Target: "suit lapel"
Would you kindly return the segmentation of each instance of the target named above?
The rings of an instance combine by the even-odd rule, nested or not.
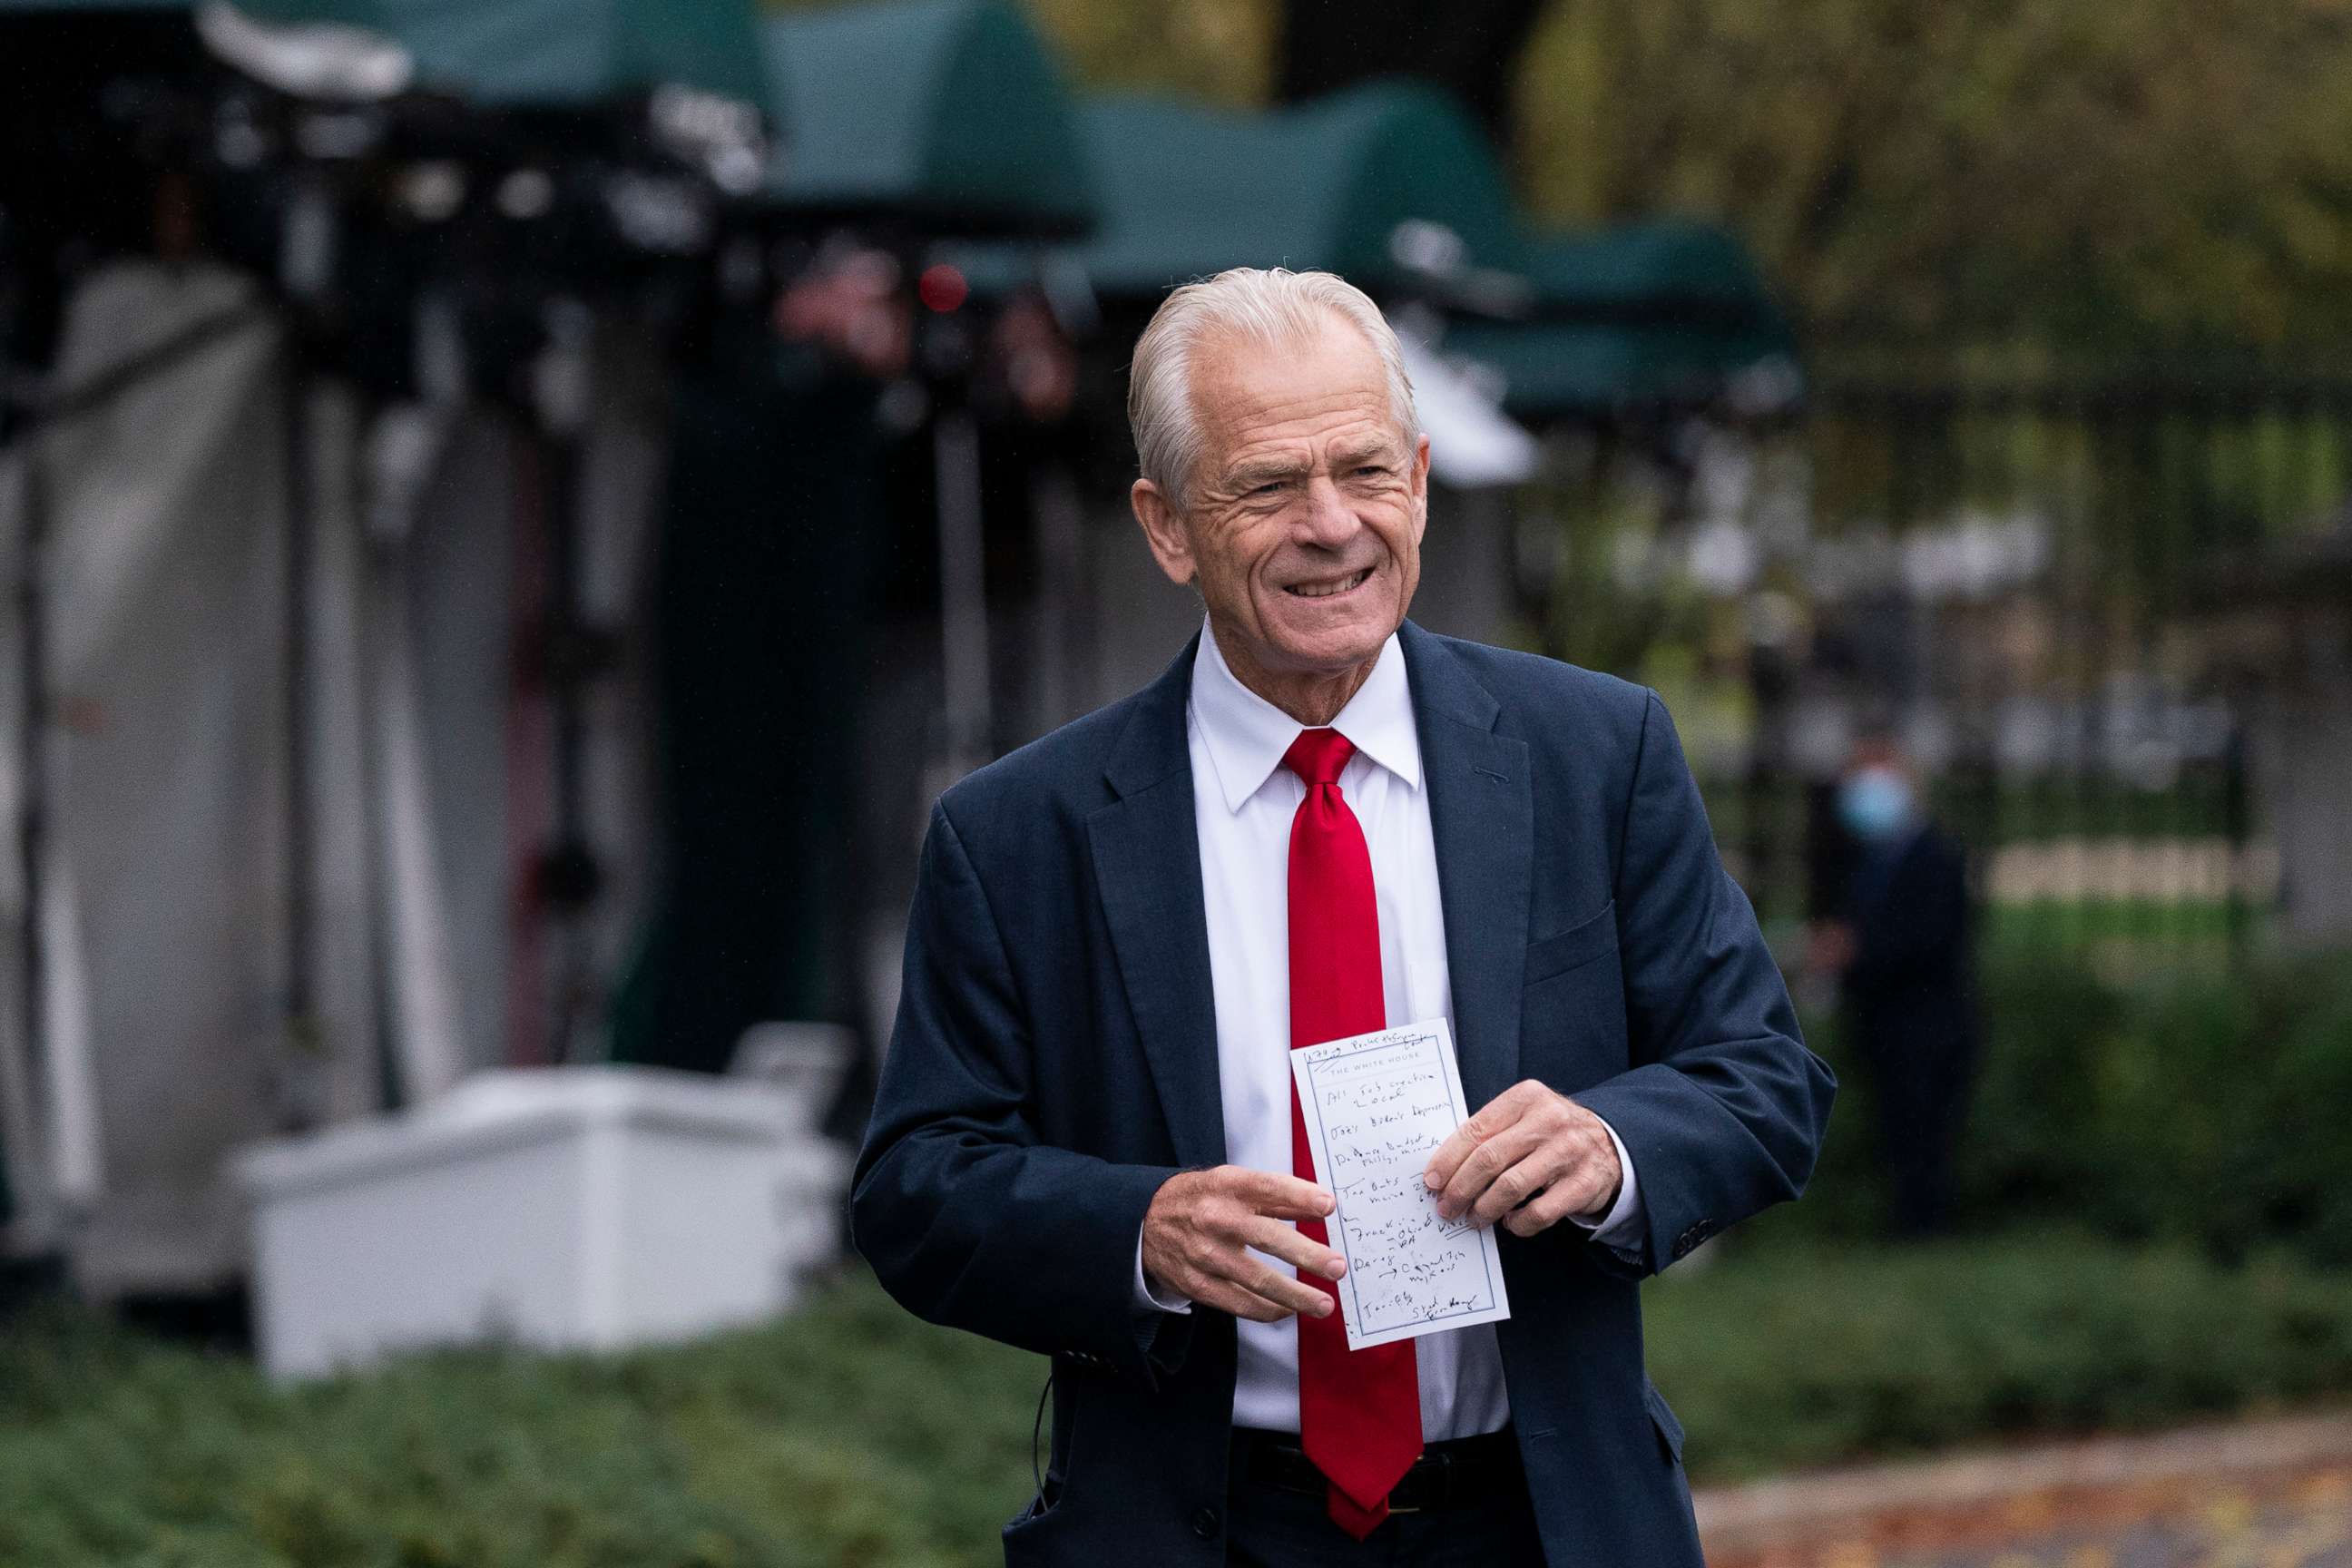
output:
[[[1112,945],[1180,1164],[1219,1165],[1226,1159],[1200,854],[1184,721],[1197,637],[1149,689],[1116,743],[1105,774],[1118,798],[1088,818],[1090,849]],[[1533,820],[1530,767],[1525,742],[1493,731],[1500,706],[1440,640],[1408,620],[1401,630],[1432,817],[1459,1061],[1465,1096],[1474,1110],[1518,1079],[1521,994],[1531,889]]]
[[[1429,798],[1440,884],[1457,1053],[1465,1098],[1474,1111],[1518,1079],[1522,985],[1530,903],[1533,831],[1531,770],[1525,742],[1493,731],[1500,707],[1443,642],[1408,620],[1400,628]]]
[[[1087,824],[1096,878],[1117,960],[1180,1164],[1201,1167],[1224,1163],[1225,1151],[1210,963],[1185,713],[1198,637],[1149,689],[1116,743],[1105,774],[1118,799],[1091,815]]]

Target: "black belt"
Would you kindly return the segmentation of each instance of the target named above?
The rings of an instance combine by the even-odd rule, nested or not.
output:
[[[1485,1503],[1525,1487],[1516,1436],[1507,1426],[1501,1432],[1429,1444],[1390,1494],[1390,1511],[1396,1513],[1432,1511]],[[1326,1478],[1300,1448],[1297,1435],[1237,1426],[1231,1441],[1240,1474],[1246,1479],[1280,1489],[1324,1497],[1328,1485]]]

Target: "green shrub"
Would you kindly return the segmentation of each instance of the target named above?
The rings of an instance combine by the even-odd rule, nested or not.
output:
[[[1044,1366],[1037,1358],[915,1321],[857,1274],[774,1326],[607,1360],[491,1350],[424,1355],[362,1376],[275,1390],[240,1360],[156,1345],[85,1310],[50,1310],[0,1327],[0,1563],[78,1568],[947,1568],[999,1562],[996,1529],[1029,1492],[1031,1426]],[[1689,1428],[1689,1463],[1703,1480],[2024,1435],[2144,1426],[2224,1412],[2291,1407],[2352,1393],[2352,1292],[2346,1280],[2273,1252],[2226,1267],[2187,1247],[2131,1248],[2077,1232],[2035,1232],[1888,1251],[1808,1240],[1780,1211],[1645,1289],[1651,1370]]]
[[[2273,1241],[2292,1245],[2319,1264],[2352,1264],[2352,956],[2259,957],[2238,968],[2189,967],[2126,982],[2109,979],[2059,949],[2002,948],[1981,970],[1984,1038],[1957,1161],[1963,1228],[1984,1232],[2027,1221],[2086,1226],[2114,1238],[2191,1241],[2227,1259]],[[1843,1047],[1834,1027],[1809,1018],[1808,1037],[1841,1072],[1842,1090],[1822,1160],[1794,1227],[1825,1237],[1871,1235],[1882,1211],[1868,1075]]]
[[[1844,1037],[1842,1018],[1833,1011],[1801,1013],[1801,1029],[1807,1046],[1829,1063],[1840,1080],[1834,1108],[1805,1196],[1797,1206],[1803,1218],[1790,1222],[1809,1234],[1861,1238],[1873,1235],[1881,1227],[1885,1201],[1875,1150],[1871,1139],[1870,1084],[1853,1065]]]
[[[2316,1270],[2273,1250],[2237,1267],[2216,1264],[2189,1247],[2130,1247],[2082,1232],[2051,1231],[1948,1241],[1890,1251],[1862,1251],[1803,1238],[1768,1220],[1733,1236],[1723,1267],[1659,1281],[1645,1292],[1653,1377],[1686,1422],[1694,1473],[1727,1479],[1870,1455],[1890,1455],[2010,1437],[2147,1427],[2201,1416],[2338,1399],[2352,1390],[2352,1291],[2344,1277]]]
[[[2345,1186],[2352,1167],[2352,965],[2325,958],[2264,963],[2239,981],[2208,975],[2176,978],[2135,996],[2133,1042],[2109,1058],[2100,1109],[2103,1159],[2111,1173],[2105,1204],[2135,1232],[2192,1238],[2228,1257],[2271,1237],[2291,1242],[2322,1262],[2352,1263],[2352,1208]]]
[[[1983,1037],[1975,1087],[1962,1136],[1958,1172],[1963,1200],[1979,1215],[2075,1212],[2084,1194],[2101,1185],[2105,1152],[2085,1133],[2098,1121],[2105,1063],[2132,1056],[2125,997],[2082,965],[2057,957],[2029,954],[2010,963],[1988,965],[1979,984]]]
[[[861,1279],[772,1328],[609,1359],[486,1350],[424,1355],[362,1376],[274,1390],[243,1361],[155,1345],[89,1312],[46,1309],[0,1332],[0,1563],[61,1568],[780,1568],[971,1563],[1026,1492],[1030,1426],[1043,1365],[1034,1358],[917,1323]]]

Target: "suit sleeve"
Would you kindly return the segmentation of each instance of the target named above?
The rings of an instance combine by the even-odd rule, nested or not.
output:
[[[892,1297],[922,1318],[1040,1352],[1068,1355],[1150,1382],[1181,1352],[1184,1320],[1137,1313],[1131,1296],[1138,1235],[1153,1194],[1176,1168],[1118,1164],[1042,1142],[1035,1122],[1031,1033],[998,925],[971,860],[942,803],[932,813],[909,919],[899,1007],[868,1131],[852,1178],[852,1237]]]
[[[1612,1128],[1641,1171],[1646,1270],[1662,1269],[1708,1237],[1771,1205],[1799,1195],[1811,1171],[1836,1086],[1831,1068],[1803,1045],[1785,984],[1745,895],[1721,865],[1699,795],[1664,705],[1650,692],[1625,812],[1615,893],[1633,1068],[1575,1097]]]

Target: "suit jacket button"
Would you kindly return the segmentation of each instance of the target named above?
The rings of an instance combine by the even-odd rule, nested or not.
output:
[[[1203,1507],[1195,1510],[1192,1517],[1191,1527],[1195,1535],[1204,1540],[1213,1539],[1218,1532],[1220,1521],[1218,1512],[1214,1509]]]

